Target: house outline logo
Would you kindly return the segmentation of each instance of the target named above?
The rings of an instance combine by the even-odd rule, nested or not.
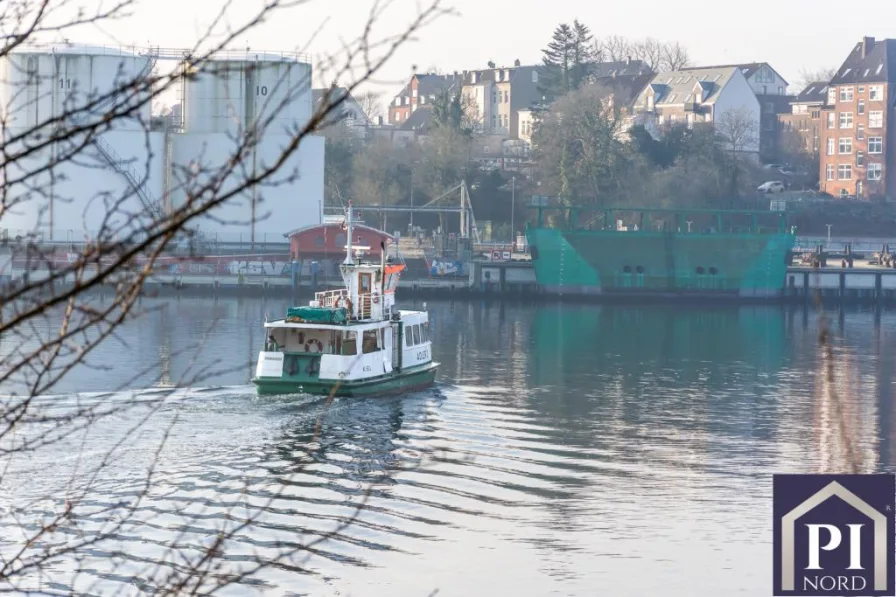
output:
[[[809,596],[896,596],[896,572],[892,553],[896,553],[896,473],[872,473],[866,474],[773,474],[774,554],[774,595]]]

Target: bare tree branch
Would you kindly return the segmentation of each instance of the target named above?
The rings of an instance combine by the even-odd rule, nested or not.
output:
[[[104,551],[113,570],[115,557],[127,557],[117,546],[121,534],[146,521],[146,502],[152,499],[161,454],[177,417],[167,421],[137,485],[121,500],[96,506],[96,491],[132,437],[169,407],[177,391],[220,373],[213,368],[188,366],[182,378],[150,397],[134,393],[107,400],[71,400],[62,409],[47,396],[75,370],[103,371],[107,364],[91,362],[98,348],[111,341],[128,347],[127,323],[150,312],[140,307],[144,286],[183,237],[196,237],[198,225],[211,219],[238,226],[241,222],[221,210],[260,190],[291,184],[302,176],[293,158],[341,109],[345,96],[329,93],[302,119],[290,116],[293,105],[310,92],[310,69],[299,80],[280,77],[257,106],[257,117],[227,124],[226,144],[171,163],[171,183],[164,198],[155,199],[143,189],[160,157],[150,136],[178,128],[171,112],[159,118],[151,114],[162,98],[203,77],[227,78],[232,65],[217,59],[231,51],[258,25],[308,0],[266,0],[256,12],[236,23],[228,2],[213,16],[206,32],[176,60],[177,67],[160,73],[158,48],[121,58],[114,83],[103,91],[85,89],[35,67],[33,58],[50,49],[34,45],[39,39],[129,16],[135,0],[120,0],[88,12],[73,0],[13,0],[0,6],[0,59],[21,88],[11,89],[0,113],[0,229],[9,229],[24,210],[37,215],[37,224],[0,241],[0,275],[13,275],[12,285],[0,283],[0,385],[6,394],[0,397],[0,484],[20,476],[22,463],[53,445],[80,449],[93,429],[124,417],[131,422],[99,455],[78,455],[62,499],[52,494],[31,497],[31,505],[9,514],[21,534],[13,549],[0,549],[0,592],[46,594],[47,579],[58,579],[55,562],[71,562],[73,579],[85,573],[81,563],[87,552]],[[185,529],[166,548],[165,563],[149,562],[139,576],[147,591],[160,595],[211,594],[275,565],[301,567],[301,559],[355,522],[365,503],[361,499],[337,527],[309,541],[284,542],[240,566],[227,566],[229,541],[264,519],[266,503],[231,509],[229,522],[208,545],[196,546]],[[373,32],[393,2],[373,0],[363,31],[320,65],[330,79],[340,81],[350,96],[374,76],[397,51],[434,20],[450,12],[439,0],[422,4],[397,33],[379,37]],[[81,238],[66,240],[64,259],[60,259],[60,243],[53,236],[53,206],[84,205],[83,221],[99,222]],[[106,139],[124,129],[144,137],[144,158],[129,160],[116,155]],[[122,181],[85,198],[75,193],[93,173],[121,173]],[[124,390],[154,367],[152,362],[135,365]],[[379,109],[375,95],[361,94],[369,115]],[[188,360],[204,347],[202,342],[178,353]],[[274,155],[261,151],[275,135],[280,142]],[[51,218],[49,239],[44,237],[44,219]],[[279,497],[277,492],[267,497],[267,506]]]

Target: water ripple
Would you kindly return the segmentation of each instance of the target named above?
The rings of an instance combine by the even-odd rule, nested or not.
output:
[[[292,551],[295,555],[227,589],[234,595],[427,595],[439,587],[443,594],[480,595],[486,586],[511,595],[591,595],[597,586],[613,595],[721,593],[754,594],[768,589],[770,473],[812,470],[838,458],[824,399],[816,390],[813,326],[778,310],[728,310],[704,317],[692,312],[643,312],[577,307],[509,308],[501,311],[432,304],[436,351],[445,363],[437,388],[400,398],[327,400],[316,396],[258,398],[242,377],[226,377],[215,386],[168,391],[160,387],[128,392],[95,391],[39,397],[40,408],[60,415],[74,408],[128,406],[91,430],[28,456],[13,458],[0,482],[0,554],[18,548],[22,537],[85,491],[70,519],[41,545],[62,545],[106,532],[105,540],[81,548],[78,559],[55,556],[40,579],[44,591],[85,594],[150,594],[167,572],[182,571],[229,530],[221,556],[228,574]],[[877,442],[881,409],[888,409],[892,379],[881,380],[880,341],[896,346],[894,338],[870,335],[871,319],[850,315],[839,354],[857,371],[848,396],[870,442]],[[242,343],[268,307],[248,301],[218,305],[227,318],[227,337],[240,351],[215,349],[214,357],[253,349]],[[204,305],[187,301],[151,327],[162,343],[183,344],[188,339],[177,330]],[[888,468],[889,454],[875,444],[865,449],[869,470]],[[130,427],[153,409],[152,417],[130,436]],[[508,360],[502,346],[523,347]],[[146,473],[156,463],[145,495]],[[112,459],[106,454],[124,436]]]

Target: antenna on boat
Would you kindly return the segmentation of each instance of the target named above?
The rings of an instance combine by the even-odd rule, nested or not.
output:
[[[353,265],[352,252],[352,221],[353,217],[352,202],[350,199],[348,202],[348,207],[346,219],[347,240],[346,249],[346,257],[343,263],[345,265]]]

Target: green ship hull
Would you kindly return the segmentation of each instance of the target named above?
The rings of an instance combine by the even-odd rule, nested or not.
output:
[[[766,233],[754,231],[711,233],[686,233],[667,231],[632,231],[572,229],[529,227],[527,233],[537,283],[543,292],[557,294],[595,294],[628,296],[649,295],[681,295],[741,298],[774,298],[783,294],[788,262],[796,236],[782,230]]]
[[[342,397],[364,397],[392,395],[421,390],[434,384],[439,363],[428,363],[421,366],[368,379],[336,382],[309,377],[301,373],[293,378],[286,376],[279,378],[252,378],[259,395],[276,395],[298,393],[317,395],[331,395]]]

